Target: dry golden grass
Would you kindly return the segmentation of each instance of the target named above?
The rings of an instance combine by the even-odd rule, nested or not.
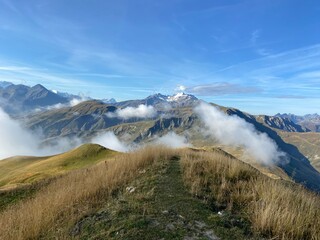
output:
[[[292,183],[271,179],[264,175],[254,168],[220,151],[210,152],[191,150],[184,150],[174,151],[159,146],[146,148],[133,153],[117,155],[115,159],[103,161],[90,168],[70,172],[53,180],[46,188],[41,190],[32,198],[21,202],[4,210],[0,215],[0,239],[11,240],[49,238],[53,236],[57,239],[70,239],[69,231],[84,215],[97,210],[101,206],[106,204],[116,192],[122,189],[138,175],[140,170],[145,169],[160,159],[169,159],[180,154],[184,180],[192,193],[205,200],[210,204],[220,210],[225,209],[234,214],[244,215],[251,224],[253,233],[272,239],[320,239],[320,201],[318,196]]]
[[[139,170],[144,168],[151,164],[158,158],[169,158],[173,151],[160,147],[149,147],[133,153],[118,155],[115,160],[106,161],[88,169],[73,171],[59,178],[52,183],[45,189],[37,193],[34,198],[28,200],[9,208],[0,215],[0,239],[13,239],[17,240],[22,239],[38,239],[46,235],[47,232],[54,231],[57,238],[61,239],[67,238],[68,234],[64,231],[60,224],[66,224],[71,226],[79,217],[83,216],[85,212],[89,212],[93,205],[99,205],[103,200],[105,203],[112,194],[136,176]]]
[[[183,155],[182,160],[182,164],[184,179],[193,194],[207,200],[209,203],[214,204],[217,208],[226,209],[231,212],[238,213],[247,216],[248,221],[251,223],[253,232],[274,239],[320,239],[320,200],[319,196],[308,191],[297,185],[282,181],[271,179],[263,175],[252,167],[235,159],[220,153],[211,153],[186,151]]]

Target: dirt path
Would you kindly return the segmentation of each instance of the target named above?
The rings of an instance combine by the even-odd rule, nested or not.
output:
[[[163,161],[148,169],[142,170],[139,176],[127,186],[124,192],[120,192],[118,196],[111,201],[108,200],[105,207],[96,212],[81,219],[71,231],[73,236],[78,239],[135,239],[140,240],[144,239],[151,240],[177,239],[188,240],[213,240],[220,239],[214,234],[218,232],[222,239],[249,239],[242,236],[236,228],[221,226],[221,217],[208,208],[208,206],[200,200],[192,196],[187,190],[183,182],[180,164],[180,159],[176,156],[167,161]]]
[[[179,157],[173,157],[170,161],[164,174],[160,177],[158,185],[155,193],[156,197],[155,202],[155,207],[163,217],[165,227],[165,231],[171,232],[178,237],[184,236],[184,239],[218,239],[214,234],[212,230],[208,228],[207,224],[203,220],[208,217],[211,213],[205,204],[202,204],[199,200],[192,197],[190,193],[188,193],[183,183],[179,160]]]

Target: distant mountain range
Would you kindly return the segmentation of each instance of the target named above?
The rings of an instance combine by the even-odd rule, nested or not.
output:
[[[54,90],[49,90],[52,92],[60,96],[70,100],[75,99],[80,99],[78,100],[82,99],[82,97],[78,95],[71,94],[66,92],[62,92]],[[89,100],[91,98],[85,97]]]
[[[79,103],[83,98],[81,96],[53,90],[49,90],[43,86],[39,84],[32,87],[20,84],[16,85],[10,82],[0,81],[0,106],[7,112],[14,115],[19,114],[24,114],[35,110],[42,111],[50,109],[50,107],[57,108],[67,106],[66,104],[73,100],[78,100]],[[129,107],[137,107],[142,104],[145,105],[149,105],[160,111],[166,111],[172,108],[183,107],[191,107],[201,101],[191,94],[179,93],[171,96],[158,93],[139,100],[131,100],[118,102],[113,98],[98,100],[105,104],[111,104],[116,107],[122,108]],[[279,113],[274,116],[270,116],[262,115],[256,116],[256,120],[272,128],[290,132],[307,132],[311,131],[316,132],[320,132],[320,115],[316,114],[310,114],[302,116],[291,114],[281,114]],[[91,100],[93,99],[87,98],[85,100]]]
[[[194,96],[184,93],[180,93],[172,96],[157,94],[152,95],[144,99],[127,101],[112,103],[105,103],[100,100],[92,100],[83,102],[75,106],[71,106],[32,114],[27,117],[26,126],[31,129],[35,130],[40,128],[45,136],[49,139],[55,139],[61,137],[78,137],[84,139],[90,139],[99,134],[110,131],[115,133],[119,138],[129,143],[139,144],[146,143],[166,134],[172,132],[185,135],[191,143],[197,146],[218,146],[234,155],[241,157],[242,150],[235,148],[227,148],[221,145],[213,139],[204,137],[203,133],[201,129],[205,129],[199,117],[193,110],[200,100]],[[214,105],[229,115],[235,115],[243,119],[254,126],[256,130],[269,136],[288,157],[288,163],[283,165],[279,165],[289,176],[293,176],[296,181],[304,184],[310,188],[319,190],[320,174],[310,163],[307,157],[303,155],[297,147],[284,141],[280,135],[280,132],[292,133],[307,132],[304,128],[289,119],[276,116],[267,116],[263,115],[257,116],[246,113],[237,109]],[[144,118],[139,112],[139,106],[144,106],[148,105],[157,114]],[[131,118],[122,118],[121,111],[129,111],[134,113]],[[315,160],[312,164],[318,164]]]
[[[189,115],[191,109],[199,100],[194,96],[186,94],[179,94],[171,96],[168,96],[160,94],[156,94],[140,100],[132,100],[120,102],[106,103],[106,101],[96,100],[91,100],[83,102],[75,106],[71,106],[42,112],[43,113],[34,113],[28,116],[27,124],[29,128],[34,129],[41,127],[42,131],[47,137],[68,136],[89,136],[98,131],[122,124],[127,123],[143,123],[160,119],[160,121],[165,121],[173,122],[177,121],[175,125],[181,124],[180,120],[185,121],[184,117],[192,119]],[[137,108],[141,105],[151,106],[157,111],[157,115],[152,119],[137,116],[127,119],[119,117],[110,118],[107,114],[114,113],[118,110],[130,107],[133,108]],[[135,141],[145,140],[140,136]],[[187,109],[188,114],[181,112]],[[163,117],[169,119],[167,120],[163,120]],[[162,130],[166,130],[164,125]]]
[[[2,82],[0,89],[0,106],[8,112],[24,121],[25,126],[32,130],[41,130],[45,138],[49,141],[63,137],[73,137],[90,140],[98,134],[111,131],[121,139],[134,144],[146,143],[156,138],[171,132],[185,135],[189,141],[196,146],[218,146],[231,153],[241,158],[241,149],[222,146],[216,141],[209,137],[204,137],[203,132],[204,126],[198,115],[194,113],[194,108],[202,101],[192,95],[184,93],[179,93],[171,96],[158,93],[142,99],[117,102],[113,99],[93,100],[84,101],[78,104],[69,104],[72,99],[81,100],[80,96],[48,90],[40,84],[30,87],[23,85],[16,85]],[[228,108],[212,104],[229,115],[235,115],[252,124],[257,131],[265,134],[275,142],[282,151],[286,153],[289,159],[288,163],[284,165],[279,165],[289,176],[293,176],[296,181],[304,184],[310,188],[320,190],[320,174],[314,167],[320,170],[319,159],[320,149],[313,148],[312,155],[303,155],[306,146],[310,149],[312,144],[308,141],[316,136],[303,140],[306,135],[299,135],[298,142],[295,133],[307,134],[310,130],[318,131],[319,115],[315,114],[301,117],[290,114],[272,116],[260,115],[252,115],[233,108]],[[34,111],[38,108],[42,111]],[[299,144],[307,141],[307,144]]]
[[[10,82],[4,81],[0,81],[0,88],[6,88],[7,86],[14,85]]]
[[[271,116],[261,115],[257,115],[256,117],[257,121],[258,121],[272,128],[288,132],[306,132],[311,131],[288,118],[284,118],[279,116]]]
[[[67,106],[67,103],[71,103],[71,105],[74,105],[72,101],[76,103],[86,100],[91,100],[91,97],[84,97],[79,95],[71,94],[54,90],[50,90],[39,84],[32,87],[21,84],[14,84],[10,82],[4,81],[0,81],[0,107],[4,110],[11,115],[20,115],[20,116],[33,111],[44,111],[53,108],[57,108]],[[101,101],[105,103],[111,103],[113,104],[117,102],[113,97],[109,99],[102,99]]]
[[[50,106],[57,104],[64,104],[70,101],[68,98],[61,96],[47,89],[43,85],[38,84],[32,87],[27,86],[19,84],[19,85],[10,84],[5,82],[2,82],[0,90],[0,106],[6,111],[11,114],[21,114],[22,112],[26,112],[34,110],[38,108]]]
[[[194,96],[190,94],[180,93],[170,96],[171,95],[165,95],[158,93],[157,94],[151,95],[145,98],[146,99],[132,100],[124,101],[115,103],[114,105],[120,107],[124,108],[125,107],[137,107],[142,104],[146,105],[150,105],[156,108],[157,109],[165,109],[181,107],[188,107],[193,106],[200,100]]]
[[[287,119],[301,126],[306,129],[306,131],[320,132],[320,115],[316,114],[318,113],[313,114],[309,114],[302,116],[300,116],[292,114],[281,114],[279,113],[274,116],[280,117],[284,119]]]

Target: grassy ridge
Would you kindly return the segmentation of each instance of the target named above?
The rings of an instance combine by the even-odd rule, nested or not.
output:
[[[92,144],[86,144],[69,152],[53,156],[45,157],[15,157],[0,161],[0,189],[11,188],[35,182],[39,180],[58,175],[74,169],[77,169],[89,166],[105,159],[114,157],[117,153],[98,145]]]
[[[149,147],[132,153],[116,155],[113,159],[97,163],[89,168],[72,171],[55,179],[35,193],[33,197],[19,202],[0,213],[0,239],[118,239],[181,239],[185,238],[206,239],[215,239],[215,235],[223,239],[320,239],[320,197],[291,182],[272,179],[250,166],[219,150],[210,152],[199,150],[171,150],[160,147]],[[86,146],[88,151],[82,152],[91,152],[91,146]],[[91,156],[84,154],[84,158]],[[71,159],[74,153],[70,152]]]
[[[70,225],[80,218],[92,208],[102,202],[104,203],[120,187],[136,176],[139,170],[151,164],[160,156],[166,158],[169,153],[161,148],[149,148],[130,154],[117,156],[115,160],[111,160],[98,164],[91,168],[81,170],[77,170],[63,176],[52,183],[46,188],[40,191],[32,198],[18,204],[4,211],[0,216],[0,239],[33,239],[46,238],[48,231],[54,231],[59,239],[64,239],[66,233],[60,230],[60,229]]]
[[[222,154],[216,153],[201,153],[187,152],[183,155],[182,164],[185,181],[190,190],[194,195],[203,199],[216,211],[225,211],[247,221],[251,224],[251,229],[254,234],[262,235],[274,239],[320,239],[320,199],[318,195],[313,194],[299,186],[289,182],[271,179],[263,175],[258,171],[252,167],[239,161]]]

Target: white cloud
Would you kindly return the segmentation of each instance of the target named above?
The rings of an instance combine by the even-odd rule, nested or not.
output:
[[[31,155],[34,153],[34,149],[36,149],[40,143],[39,141],[35,140],[32,134],[22,128],[18,122],[14,121],[0,108],[0,126],[1,124],[0,133],[0,159],[1,159],[15,155]]]
[[[69,104],[71,107],[75,106],[84,101],[90,100],[88,99],[90,98],[82,97],[80,98],[74,98],[70,100]]]
[[[132,149],[131,148],[123,142],[118,139],[113,132],[108,131],[108,132],[101,134],[92,139],[91,142],[94,143],[99,144],[107,148],[118,151],[122,152],[126,152]]]
[[[45,156],[57,154],[68,151],[84,143],[80,138],[57,138],[45,144],[41,135],[30,131],[22,126],[19,121],[11,119],[8,114],[6,114],[0,107],[0,160],[9,157],[22,155],[23,156]],[[114,150],[124,152],[130,151],[134,146],[128,145],[121,141],[115,136],[113,132],[108,132],[99,135],[92,139],[91,143],[95,143]]]
[[[71,99],[68,103],[60,103],[44,107],[40,107],[35,109],[34,112],[38,112],[46,110],[61,109],[59,108],[71,107],[75,106],[84,101],[86,101],[90,99],[86,97],[82,97],[80,98],[75,98]]]
[[[256,93],[261,91],[259,88],[246,86],[242,86],[238,84],[231,83],[225,82],[216,82],[214,83],[206,84],[193,86],[191,87],[185,87],[185,91],[189,93],[201,96],[212,96],[234,94],[243,94]]]
[[[182,91],[182,92],[186,90],[186,87],[182,85],[178,85],[178,87],[174,90],[178,91]]]
[[[195,108],[195,112],[199,115],[200,118],[204,123],[207,128],[210,135],[223,144],[233,146],[240,146],[244,148],[246,152],[255,158],[259,162],[265,164],[270,164],[274,163],[279,162],[281,157],[285,157],[285,153],[281,152],[276,144],[273,140],[269,138],[267,134],[259,132],[255,129],[253,125],[247,122],[241,118],[237,116],[230,116],[221,111],[217,108],[208,104],[204,103],[200,103],[200,105]]]
[[[127,120],[127,119],[134,118],[151,118],[156,116],[157,115],[157,111],[155,110],[153,106],[149,106],[141,104],[137,108],[131,107],[127,107],[122,109],[118,109],[113,113],[107,113],[107,116],[111,118],[119,118]]]
[[[191,147],[192,145],[189,143],[188,142],[187,138],[184,136],[177,135],[177,134],[173,132],[169,132],[169,133],[161,137],[157,138],[154,142],[157,144],[159,144],[167,146],[173,148]]]
[[[0,159],[18,155],[25,155],[40,156],[51,155],[67,151],[81,144],[80,140],[75,138],[73,139],[62,139],[64,138],[57,139],[53,145],[47,145],[43,144],[41,136],[26,129],[16,120],[11,119],[0,107]]]

